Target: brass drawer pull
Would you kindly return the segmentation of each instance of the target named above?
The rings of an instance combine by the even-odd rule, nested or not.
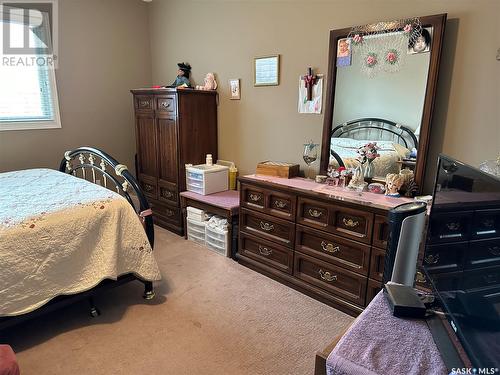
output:
[[[164,101],[160,102],[160,107],[164,109],[168,109],[170,107],[171,103],[170,101],[166,102],[168,101]]]
[[[500,255],[500,246],[493,246],[488,248],[489,252],[493,255],[498,256]]]
[[[337,281],[337,275],[333,275],[328,271],[324,271],[321,269],[319,270],[319,274],[321,278],[321,279],[326,281],[329,282]]]
[[[323,212],[316,209],[309,209],[308,212],[310,216],[316,218],[320,218],[323,214]]]
[[[166,211],[166,215],[167,217],[171,217],[175,215],[175,212],[173,210],[167,209]]]
[[[287,205],[285,201],[280,200],[276,200],[274,203],[277,208],[282,209],[286,207],[286,205]]]
[[[260,200],[261,196],[259,194],[255,194],[251,193],[250,192],[249,197],[251,201],[258,202]]]
[[[459,222],[448,222],[450,223],[446,223],[446,227],[451,231],[455,231],[459,230],[461,226]]]
[[[339,246],[335,246],[331,243],[327,243],[324,241],[322,241],[321,244],[322,249],[327,252],[332,253],[334,253],[340,251],[340,247]]]
[[[354,228],[358,226],[360,224],[358,220],[353,220],[352,218],[348,218],[348,219],[344,217],[343,220],[344,225],[347,227]]]
[[[142,108],[146,108],[150,106],[150,102],[146,100],[141,100],[143,101],[139,101],[139,106]]]
[[[143,186],[143,187],[145,191],[146,192],[150,192],[154,191],[154,186],[153,186],[149,184],[144,183]]]
[[[260,244],[259,247],[259,252],[261,255],[268,256],[272,254],[272,250],[265,247],[262,247]]]
[[[425,257],[425,262],[430,265],[433,265],[438,263],[439,261],[439,254],[432,255],[434,254],[430,254]]]
[[[265,230],[266,231],[270,231],[274,230],[274,225],[270,224],[269,223],[260,221],[260,225],[261,229]]]
[[[173,197],[174,195],[171,191],[167,190],[162,190],[162,196],[165,198],[169,199]]]

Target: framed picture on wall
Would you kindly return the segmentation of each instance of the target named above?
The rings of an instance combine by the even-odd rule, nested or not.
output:
[[[256,57],[254,60],[254,86],[274,86],[279,85],[279,65],[280,55],[269,55],[271,56]]]
[[[232,100],[240,100],[240,80],[238,79],[231,79],[229,80],[230,90],[231,95],[230,98]]]

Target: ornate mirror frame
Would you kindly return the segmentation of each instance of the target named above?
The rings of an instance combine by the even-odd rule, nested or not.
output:
[[[432,119],[435,101],[441,53],[447,14],[439,14],[430,16],[420,17],[420,21],[423,27],[433,27],[433,37],[431,43],[429,68],[420,130],[417,162],[415,169],[415,180],[419,187],[419,193],[421,192],[426,165]],[[336,61],[338,40],[347,37],[352,29],[350,28],[330,30],[328,73],[326,99],[325,112],[323,128],[320,168],[320,174],[326,174],[330,159],[331,134],[333,127],[333,122],[334,104],[337,70]]]

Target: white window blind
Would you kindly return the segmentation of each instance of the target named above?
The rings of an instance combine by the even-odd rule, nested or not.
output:
[[[61,127],[60,123],[54,67],[44,63],[40,63],[43,59],[37,60],[37,55],[16,55],[2,54],[0,64],[0,130],[14,130],[48,128],[56,128]],[[22,23],[10,22],[10,46],[17,47],[22,47],[25,27]],[[30,28],[29,35],[29,43],[31,47],[39,47],[43,43]],[[0,19],[0,45],[3,41],[3,29],[4,23]]]

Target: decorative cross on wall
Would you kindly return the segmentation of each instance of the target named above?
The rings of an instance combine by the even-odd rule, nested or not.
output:
[[[307,75],[301,77],[304,80],[305,86],[307,90],[307,101],[311,101],[312,99],[312,93],[313,87],[317,82],[317,78],[319,78],[315,75],[313,75],[313,69],[309,66]]]

